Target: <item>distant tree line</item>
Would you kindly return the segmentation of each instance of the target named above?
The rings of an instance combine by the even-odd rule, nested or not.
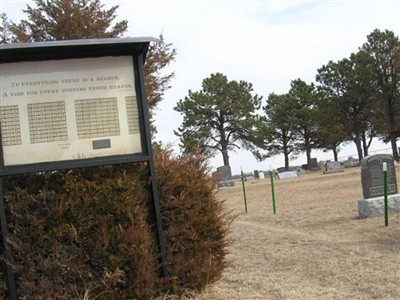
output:
[[[223,157],[224,165],[229,165],[228,151],[244,146],[260,159],[283,154],[286,168],[289,168],[289,159],[305,151],[309,166],[313,149],[332,151],[336,162],[341,146],[352,141],[356,146],[359,160],[368,155],[368,150],[374,137],[386,143],[390,143],[394,159],[399,161],[399,155],[396,143],[400,136],[400,39],[390,30],[381,31],[377,29],[367,36],[367,42],[361,46],[357,52],[336,62],[330,61],[317,70],[316,83],[307,83],[300,78],[292,80],[289,91],[283,94],[271,93],[266,100],[266,105],[262,105],[262,97],[252,94],[252,84],[244,81],[230,81],[222,74],[213,74],[203,81],[202,90],[197,92],[189,91],[188,96],[179,101],[175,109],[183,114],[183,123],[175,133],[180,137],[182,150],[189,152],[196,148],[211,152],[220,151]],[[258,111],[262,107],[262,114]]]

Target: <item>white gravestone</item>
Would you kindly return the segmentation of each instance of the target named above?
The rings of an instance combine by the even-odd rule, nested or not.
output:
[[[335,162],[337,161],[329,162],[331,161],[327,162],[326,161],[324,174],[331,173],[343,172],[343,170],[341,168],[340,162]]]
[[[285,171],[287,172],[278,173],[278,178],[281,179],[289,179],[298,178],[299,176],[299,174],[295,171]]]

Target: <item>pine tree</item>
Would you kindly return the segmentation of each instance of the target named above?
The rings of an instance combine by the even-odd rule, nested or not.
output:
[[[184,119],[182,124],[175,133],[181,140],[181,145],[185,152],[190,152],[197,147],[212,153],[219,151],[222,155],[224,165],[229,166],[229,151],[242,148],[249,150],[256,154],[258,147],[264,146],[264,123],[261,117],[256,114],[261,105],[261,97],[257,95],[252,95],[252,84],[245,81],[228,81],[227,77],[219,72],[203,80],[201,91],[193,92],[189,90],[189,94],[184,99],[179,101],[175,110],[183,114]]]
[[[63,40],[84,39],[107,38],[115,38],[122,37],[127,30],[128,26],[128,20],[119,21],[112,25],[117,17],[116,13],[119,6],[113,6],[109,9],[105,9],[105,5],[99,0],[34,0],[34,6],[28,5],[24,11],[28,18],[21,20],[18,24],[8,21],[6,14],[1,15],[0,38],[0,42],[3,43],[33,42]],[[164,37],[160,35],[160,42],[151,44],[148,53],[145,68],[146,91],[150,110],[154,111],[159,102],[163,100],[164,93],[170,86],[170,82],[174,76],[174,73],[167,73],[163,72],[168,65],[175,59],[176,51],[170,43],[166,43]]]

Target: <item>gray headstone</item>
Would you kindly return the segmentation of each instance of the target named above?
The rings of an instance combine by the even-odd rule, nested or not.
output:
[[[359,162],[358,159],[356,159],[351,156],[349,158],[348,156],[347,165],[347,166],[352,167],[359,166]]]
[[[231,180],[232,178],[231,170],[230,166],[222,166],[217,168],[217,172],[219,173],[219,180],[222,181],[227,180]]]
[[[319,169],[319,167],[318,163],[317,158],[311,158],[310,161],[310,169]]]
[[[231,187],[235,186],[235,184],[234,180],[225,180],[223,181],[219,181],[218,183],[218,187],[220,188]]]
[[[306,173],[305,169],[301,168],[301,170],[300,168],[298,172],[299,174],[300,175],[305,174]]]
[[[297,172],[295,171],[287,171],[285,172],[279,173],[278,176],[279,179],[285,179],[298,178],[299,176]]]
[[[325,163],[325,173],[333,173],[342,172],[343,170],[341,168],[340,162],[332,161],[333,162],[329,161]]]
[[[260,179],[259,172],[258,170],[254,170],[254,178],[256,179]]]
[[[379,197],[384,195],[384,187],[383,162],[387,162],[387,173],[388,195],[397,193],[397,183],[396,178],[394,161],[392,156],[387,154],[377,154],[379,155],[367,156],[361,160],[361,172],[363,192],[364,199]]]

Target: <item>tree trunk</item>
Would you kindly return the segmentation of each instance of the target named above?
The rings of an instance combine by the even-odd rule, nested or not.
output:
[[[364,157],[368,156],[369,154],[369,148],[371,144],[373,139],[372,135],[368,138],[368,142],[367,139],[367,137],[365,133],[363,133],[362,136],[362,145],[364,153]]]
[[[363,153],[360,139],[354,139],[353,141],[356,145],[357,151],[359,161],[360,163],[363,157]]]
[[[289,170],[289,153],[285,152],[284,152],[285,168],[285,170]]]
[[[221,152],[223,157],[224,166],[229,166],[229,158],[228,151],[225,147]]]
[[[391,141],[392,151],[392,152],[394,160],[399,161],[399,155],[397,147],[396,138],[391,138],[390,143]]]
[[[364,156],[364,157],[368,156],[368,146],[366,140],[365,134],[363,134],[362,137],[362,145]]]
[[[311,165],[310,167],[311,162],[311,147],[307,146],[306,150],[307,164],[310,169]]]
[[[334,149],[332,149],[334,157],[334,161],[337,162],[338,160],[338,153],[335,147]]]
[[[224,166],[229,166],[228,144],[228,140],[227,139],[225,130],[224,125],[224,117],[223,112],[220,112],[219,131],[221,138],[220,137],[221,153],[222,153]]]

